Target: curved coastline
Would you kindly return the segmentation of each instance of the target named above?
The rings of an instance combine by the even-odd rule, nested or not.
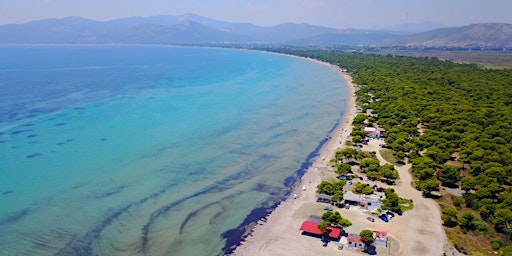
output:
[[[304,183],[303,180],[308,179],[310,184],[313,176],[321,177],[313,171],[313,166],[323,162],[333,156],[337,149],[343,147],[343,143],[349,134],[351,129],[350,125],[354,117],[355,111],[355,91],[351,76],[347,73],[343,72],[340,67],[328,63],[313,59],[279,53],[263,52],[269,54],[274,54],[301,59],[329,67],[335,72],[344,80],[347,91],[347,96],[346,103],[341,116],[327,133],[330,139],[323,139],[315,149],[309,154],[296,172],[285,180],[285,186],[288,188],[283,199],[269,207],[260,207],[253,210],[237,228],[225,232],[222,237],[226,239],[226,244],[223,250],[223,255],[253,255],[262,239],[276,221],[287,222],[283,213],[290,213],[293,211],[287,205],[294,200],[290,195],[293,193],[301,195],[300,185]]]

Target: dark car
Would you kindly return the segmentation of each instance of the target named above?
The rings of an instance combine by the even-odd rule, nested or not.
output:
[[[367,217],[367,221],[368,220],[372,222],[373,222],[376,220],[372,217]]]
[[[389,185],[396,185],[396,182],[392,180],[388,180],[385,182]]]
[[[322,239],[322,244],[325,248],[327,246],[328,242],[328,240],[324,239]]]
[[[388,222],[389,220],[387,216],[388,215],[383,214],[379,216],[381,220],[385,221],[383,222]]]
[[[333,209],[333,208],[329,206],[325,206],[327,207],[324,207],[324,210],[328,211],[332,211]]]

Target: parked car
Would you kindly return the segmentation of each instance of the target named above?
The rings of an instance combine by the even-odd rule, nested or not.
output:
[[[325,206],[327,207],[324,207],[324,210],[328,211],[332,211],[333,209],[333,208],[329,206]]]
[[[350,204],[346,204],[345,207],[345,209],[350,209]]]
[[[389,211],[388,212],[387,210],[386,215],[393,217],[395,217],[395,214],[393,212]]]
[[[391,180],[384,180],[386,181],[383,181],[389,185],[396,185],[395,181]]]
[[[352,181],[348,181],[347,185],[348,183],[348,185],[352,185]]]
[[[322,239],[322,244],[325,248],[327,246],[328,242],[328,240],[326,239]]]
[[[368,220],[372,222],[373,222],[376,220],[372,217],[367,217],[367,221]]]
[[[387,215],[383,214],[379,216],[381,220],[385,221],[383,222],[388,222],[389,220]]]

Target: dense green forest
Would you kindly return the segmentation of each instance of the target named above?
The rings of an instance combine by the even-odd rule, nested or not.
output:
[[[444,187],[451,188],[459,188],[462,192],[462,197],[450,195],[448,200],[440,200],[443,209],[442,218],[447,230],[459,230],[460,237],[469,232],[473,235],[475,233],[487,238],[487,247],[492,246],[495,251],[501,248],[505,255],[512,247],[505,248],[512,220],[512,69],[483,69],[475,64],[459,64],[428,57],[418,58],[371,54],[306,50],[279,49],[279,52],[317,59],[337,65],[347,70],[361,88],[356,93],[358,103],[366,114],[366,109],[372,109],[372,116],[365,121],[385,129],[387,147],[391,148],[397,158],[412,164],[411,171],[415,178],[415,187],[428,196]],[[453,236],[449,237],[459,250],[467,253],[475,250]]]

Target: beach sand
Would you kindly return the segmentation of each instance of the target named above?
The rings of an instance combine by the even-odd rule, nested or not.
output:
[[[336,178],[334,172],[328,170],[327,166],[337,150],[345,147],[345,141],[349,139],[352,128],[351,124],[357,112],[354,93],[356,89],[349,74],[343,72],[339,67],[315,60],[307,59],[330,67],[338,73],[346,82],[349,92],[349,100],[346,113],[335,131],[331,134],[332,138],[324,146],[310,168],[306,172],[297,186],[288,198],[284,201],[266,218],[259,221],[253,228],[250,234],[235,250],[233,255],[243,256],[270,255],[276,256],[283,255],[355,255],[368,255],[360,249],[344,247],[342,251],[338,251],[338,242],[331,242],[324,248],[320,239],[304,235],[299,230],[301,223],[311,215],[322,215],[327,204],[316,202],[316,187],[323,179]],[[375,217],[375,222],[369,222],[366,218],[370,214],[357,207],[352,207],[348,210],[333,207],[335,211],[339,211],[343,217],[348,219],[354,224],[345,230],[350,233],[358,233],[364,229],[387,231],[390,238],[387,247],[377,247],[377,255],[441,255],[445,252],[449,255],[458,255],[448,243],[441,223],[439,206],[435,201],[421,197],[421,193],[411,186],[412,177],[408,171],[410,165],[397,167],[401,178],[394,187],[400,197],[414,199],[415,209],[395,218],[387,223]],[[379,140],[373,140],[362,149],[376,152],[381,164],[386,163],[379,153]],[[389,187],[381,182],[374,182],[380,187]]]

